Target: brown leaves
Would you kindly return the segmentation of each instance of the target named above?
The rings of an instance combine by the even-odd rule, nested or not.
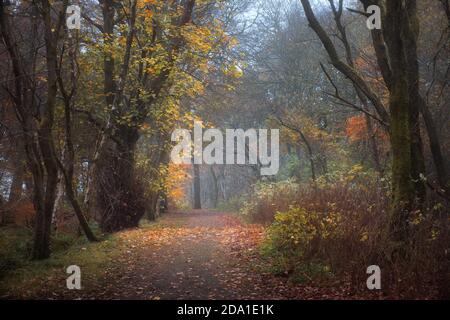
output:
[[[239,219],[232,215],[202,211],[194,213],[177,215],[173,214],[164,217],[157,223],[145,228],[125,231],[115,235],[118,239],[117,244],[121,253],[119,257],[115,257],[106,265],[102,274],[95,277],[85,274],[81,275],[83,290],[79,292],[69,292],[65,287],[64,274],[46,281],[46,286],[39,294],[39,298],[56,299],[145,299],[149,300],[172,299],[334,299],[350,297],[346,287],[339,287],[339,283],[332,288],[294,284],[284,277],[277,277],[267,272],[267,263],[259,254],[259,246],[264,237],[265,230],[263,226],[242,224]]]

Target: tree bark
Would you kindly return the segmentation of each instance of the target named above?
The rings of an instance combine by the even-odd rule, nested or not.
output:
[[[368,139],[372,153],[372,158],[374,163],[375,169],[380,175],[384,172],[383,171],[381,164],[379,152],[376,138],[376,134],[373,127],[373,123],[371,118],[367,115],[365,115],[366,124],[367,128]]]
[[[58,174],[58,184],[56,194],[55,204],[54,206],[52,218],[52,223],[54,231],[58,231],[58,226],[59,214],[62,209],[64,205],[65,193],[65,185],[64,176],[62,173]]]
[[[390,239],[402,246],[408,239],[408,219],[416,193],[414,184],[412,179],[413,171],[419,168],[414,167],[413,158],[414,153],[418,151],[414,146],[418,141],[413,141],[415,126],[410,94],[411,83],[409,79],[407,53],[409,49],[404,37],[411,31],[406,20],[406,9],[401,1],[387,1],[386,6],[386,19],[384,29],[385,37],[391,63],[392,81],[389,98],[391,118],[391,143],[393,155],[392,181],[393,191],[393,202],[389,227]]]
[[[416,0],[405,1],[407,13],[405,17],[405,31],[404,35],[406,62],[408,66],[406,70],[409,84],[409,98],[411,118],[410,123],[412,147],[411,153],[412,157],[412,176],[415,192],[415,201],[419,204],[423,204],[426,199],[426,188],[424,178],[426,176],[425,161],[423,151],[423,143],[421,134],[420,111],[420,101],[419,70],[417,41],[419,36],[420,29],[417,13],[417,7]]]
[[[427,131],[429,142],[434,164],[436,169],[437,179],[440,186],[449,197],[450,195],[450,177],[447,169],[445,160],[442,152],[440,139],[436,127],[433,116],[423,98],[419,96],[420,111],[422,115]]]
[[[198,210],[202,208],[201,201],[201,189],[200,170],[200,166],[195,164],[193,164],[194,180],[193,188],[194,198],[194,210]]]
[[[154,221],[156,220],[158,216],[158,212],[157,208],[158,204],[159,193],[155,192],[156,193],[152,193],[149,200],[149,205],[147,209],[147,219],[150,221]]]
[[[21,159],[16,159],[12,182],[11,184],[8,201],[11,203],[14,203],[18,201],[22,198],[23,191],[23,187],[25,172],[25,167]]]
[[[217,208],[218,205],[219,193],[218,179],[213,166],[211,166],[210,169],[211,175],[213,179],[213,207],[216,208]]]
[[[96,186],[96,190],[99,206],[102,209],[100,226],[104,232],[116,232],[125,229],[137,227],[141,218],[145,213],[145,200],[143,196],[143,191],[135,176],[134,159],[136,146],[139,136],[137,130],[123,126],[122,130],[129,131],[128,138],[121,144],[111,143],[100,158],[97,167]],[[128,134],[121,133],[125,136]]]

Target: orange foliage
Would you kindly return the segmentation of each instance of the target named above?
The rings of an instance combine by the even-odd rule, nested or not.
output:
[[[169,165],[168,172],[169,172],[166,183],[167,183],[168,195],[171,200],[177,201],[181,201],[185,197],[186,193],[186,184],[191,178],[188,173],[189,165],[179,165],[171,163]]]
[[[346,129],[346,133],[348,138],[349,138],[352,143],[360,141],[366,139],[367,135],[367,126],[365,116],[361,115],[362,116],[355,116],[347,120]]]

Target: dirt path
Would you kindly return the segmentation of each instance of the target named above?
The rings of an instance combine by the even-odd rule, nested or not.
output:
[[[264,263],[258,253],[258,248],[264,236],[264,227],[257,225],[242,224],[234,215],[204,211],[196,211],[188,213],[166,215],[153,224],[139,229],[125,231],[117,235],[119,242],[120,255],[112,259],[105,267],[101,275],[82,274],[82,291],[69,291],[61,284],[65,283],[64,273],[55,280],[49,281],[43,286],[37,298],[54,299],[141,299],[145,300],[186,299],[249,299],[339,299],[346,290],[323,289],[294,284],[285,277],[277,277],[263,270]]]
[[[98,287],[91,290],[83,298],[157,299],[223,299],[258,298],[260,292],[249,287],[249,283],[254,281],[249,262],[254,251],[263,234],[263,228],[259,226],[243,225],[234,217],[229,214],[216,213],[205,211],[198,211],[189,213],[167,215],[150,228],[126,232],[121,235],[129,245],[126,253],[121,259],[119,265],[127,267],[120,270],[114,270],[109,273],[119,275],[110,279],[114,285],[98,292]]]

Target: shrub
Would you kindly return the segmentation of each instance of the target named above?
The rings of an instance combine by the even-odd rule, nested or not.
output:
[[[263,255],[273,258],[274,266],[278,273],[293,274],[296,279],[303,280],[311,278],[310,274],[315,277],[322,275],[329,271],[328,267],[322,265],[313,258],[315,252],[318,248],[319,241],[323,240],[334,234],[335,224],[332,217],[326,217],[322,214],[314,212],[307,212],[305,209],[297,207],[291,207],[288,211],[276,213],[274,223],[268,228],[267,235],[267,239],[262,248]]]
[[[276,212],[288,210],[290,206],[297,203],[299,189],[299,185],[289,180],[287,181],[272,183],[259,183],[255,185],[250,197],[245,202],[240,212],[248,221],[267,224],[273,222]]]
[[[383,273],[383,292],[392,294],[392,297],[432,297],[448,295],[450,284],[450,235],[448,227],[448,207],[430,201],[428,207],[410,214],[410,241],[403,247],[401,256],[398,255],[397,244],[391,242],[387,237],[386,228],[389,216],[390,187],[387,181],[363,172],[357,166],[346,174],[324,178],[311,185],[298,185],[288,182],[269,185],[259,185],[256,189],[255,199],[247,204],[242,212],[256,220],[273,216],[273,224],[268,228],[267,236],[262,248],[263,254],[272,258],[274,272],[292,275],[293,278],[303,280],[333,274],[337,279],[350,283],[353,290],[366,292],[367,267],[371,265],[379,265]]]
[[[286,256],[289,260],[297,261],[300,260],[304,257],[305,253],[309,251],[312,241],[318,235],[321,222],[317,213],[309,213],[301,208],[293,207],[286,212],[280,212],[276,214],[275,221],[268,230],[268,237],[271,244],[270,246],[275,249],[280,253]]]

